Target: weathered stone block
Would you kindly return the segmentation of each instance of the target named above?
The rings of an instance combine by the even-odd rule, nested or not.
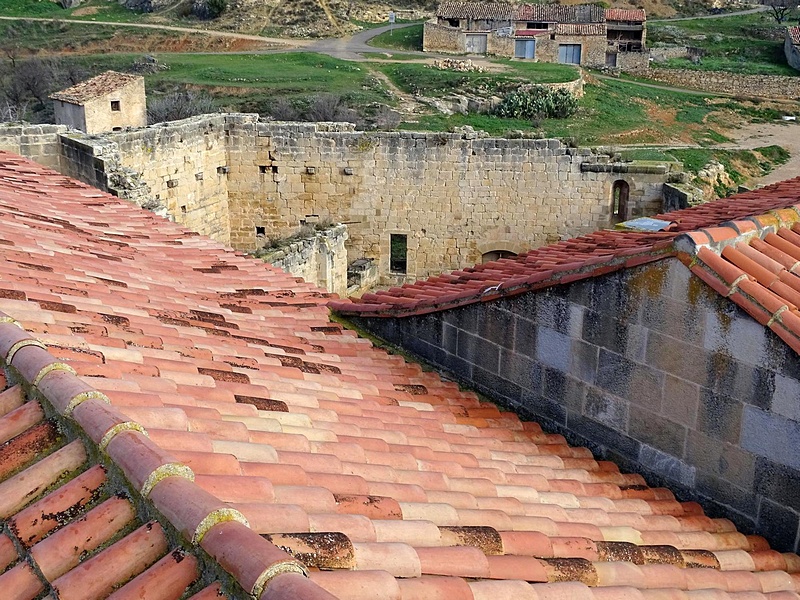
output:
[[[735,444],[739,444],[742,417],[743,403],[730,397],[701,387],[697,424],[699,430],[711,436],[724,441]]]
[[[675,457],[683,457],[687,434],[687,430],[685,426],[671,421],[639,406],[631,403],[629,411],[628,434],[635,439],[652,446]]]
[[[667,373],[664,382],[664,390],[661,414],[672,420],[692,428],[696,425],[698,412],[700,387],[696,384]]]
[[[590,388],[587,393],[584,405],[584,414],[590,418],[616,430],[622,432],[626,432],[628,425],[628,413],[629,403],[622,399],[596,389]]]
[[[685,455],[687,461],[702,470],[744,489],[752,489],[754,478],[756,456],[736,446],[708,436],[700,432],[689,430]]]
[[[778,415],[748,405],[743,408],[742,419],[741,436],[740,443],[743,448],[760,456],[767,457],[774,462],[796,469],[800,469],[800,422],[790,420]]]
[[[759,532],[770,540],[773,548],[780,551],[793,552],[798,552],[798,529],[800,525],[800,517],[797,512],[762,497],[760,502],[758,518],[756,527]]]

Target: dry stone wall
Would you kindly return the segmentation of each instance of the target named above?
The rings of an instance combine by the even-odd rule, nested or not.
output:
[[[651,69],[629,69],[631,74],[670,85],[739,96],[751,96],[778,99],[788,99],[795,100],[800,99],[800,77],[757,75],[740,75],[727,72],[704,71],[700,72],[686,69]]]

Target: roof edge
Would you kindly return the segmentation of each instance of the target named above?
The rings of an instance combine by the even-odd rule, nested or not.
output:
[[[48,405],[58,417],[75,423],[102,456],[121,470],[130,486],[143,499],[150,500],[155,510],[178,532],[186,544],[211,556],[220,570],[236,581],[251,597],[261,598],[274,580],[290,575],[308,577],[306,566],[252,530],[243,515],[194,483],[194,474],[190,468],[176,459],[150,439],[145,428],[127,417],[111,405],[108,397],[82,380],[73,369],[53,356],[41,341],[32,336],[10,315],[0,311],[0,366],[13,375],[12,379],[23,385],[29,402],[34,397]],[[322,597],[327,597],[325,591],[308,579],[304,588],[311,586]]]

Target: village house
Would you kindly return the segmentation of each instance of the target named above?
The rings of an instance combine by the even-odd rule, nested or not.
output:
[[[800,70],[800,26],[796,26],[787,28],[784,50],[788,64],[795,69]]]
[[[435,19],[427,22],[424,27],[423,50],[430,52],[443,52],[485,54],[548,62],[555,62],[593,67],[609,66],[627,68],[648,66],[649,58],[646,49],[646,17],[644,9],[604,9],[595,5],[566,6],[543,4],[521,5],[515,6],[497,3],[490,4],[478,2],[444,2],[438,8]]]
[[[91,134],[121,130],[127,127],[142,127],[147,126],[146,101],[144,77],[112,71],[109,71],[49,96],[54,102],[55,122]]]

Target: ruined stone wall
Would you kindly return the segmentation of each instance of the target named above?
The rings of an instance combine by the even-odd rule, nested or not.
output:
[[[784,342],[729,301],[709,288],[676,259],[667,260],[537,292],[417,317],[356,320],[359,325],[414,353],[551,432],[563,433],[571,443],[589,447],[599,458],[612,458],[622,469],[643,473],[651,485],[666,485],[684,500],[698,500],[712,516],[731,518],[742,532],[763,534],[776,549],[797,552],[800,515],[800,407],[800,359]]]
[[[800,48],[793,43],[789,30],[787,29],[784,49],[786,58],[789,65],[795,69],[800,70]]]
[[[559,46],[563,44],[581,44],[581,66],[600,67],[605,65],[605,55],[607,47],[607,40],[605,36],[579,36],[557,34],[553,40],[549,34],[536,36],[535,59],[539,62],[559,63]]]
[[[623,173],[581,171],[582,163],[596,159],[589,149],[572,149],[555,140],[515,140],[479,138],[476,134],[384,133],[359,133],[334,124],[259,123],[240,121],[227,128],[231,170],[227,180],[232,244],[238,248],[254,248],[258,226],[268,234],[291,234],[304,219],[316,217],[349,224],[349,261],[364,257],[377,261],[384,285],[475,264],[495,246],[519,251],[608,226],[611,218],[611,188],[615,179],[634,179]],[[391,275],[389,265],[390,234],[407,235],[407,275]],[[659,175],[631,187],[639,190],[641,202],[659,201],[664,177]]]
[[[228,175],[229,165],[225,131],[228,118],[223,115],[209,115],[203,117],[156,125],[132,131],[107,134],[106,138],[117,144],[122,164],[134,171],[148,187],[153,201],[163,204],[174,220],[192,230],[211,237],[223,243],[230,243],[230,226],[228,204]]]
[[[450,27],[437,24],[435,21],[429,21],[424,24],[423,37],[423,51],[428,52],[463,53],[465,50],[465,41],[464,34],[457,29]]]
[[[800,77],[759,75],[743,75],[726,72],[704,71],[698,71],[683,69],[652,69],[630,70],[631,74],[670,85],[739,96],[751,96],[778,99],[800,99]]]
[[[619,69],[626,70],[635,70],[648,69],[650,62],[650,56],[648,52],[618,52],[616,65]]]
[[[348,238],[347,227],[343,225],[337,225],[315,233],[309,237],[292,241],[263,256],[263,260],[294,275],[316,284],[342,297],[346,297],[348,291],[347,272],[348,263],[345,243]]]
[[[11,152],[31,159],[40,164],[56,170],[60,170],[59,135],[67,131],[65,126],[48,124],[38,125],[33,125],[25,123],[6,123],[0,125],[0,150]]]

